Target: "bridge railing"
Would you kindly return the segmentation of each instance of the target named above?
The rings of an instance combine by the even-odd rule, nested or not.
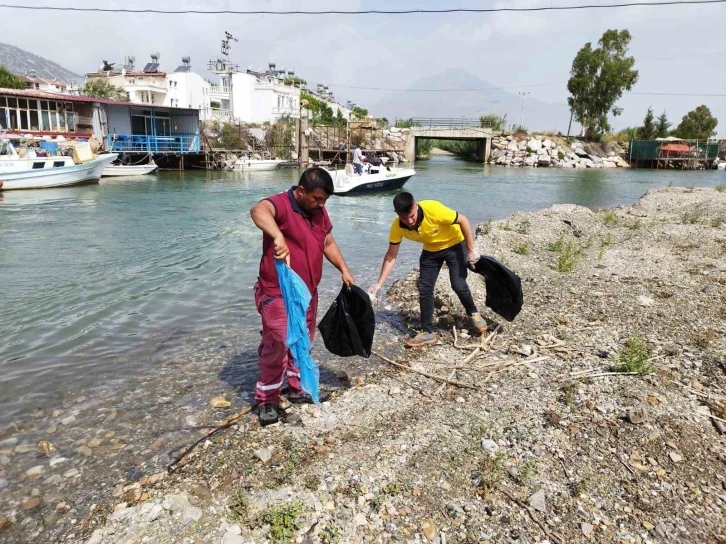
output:
[[[413,118],[409,120],[413,127],[431,128],[489,128],[481,118]]]

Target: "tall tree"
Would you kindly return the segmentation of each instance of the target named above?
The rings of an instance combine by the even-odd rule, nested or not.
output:
[[[361,120],[365,120],[368,115],[368,111],[366,108],[362,108],[357,106],[351,111],[351,117],[352,119]]]
[[[91,80],[87,80],[79,90],[80,95],[91,97],[124,101],[128,101],[129,97],[127,92],[105,80],[99,79],[93,79]]]
[[[708,107],[704,105],[700,105],[696,109],[689,112],[683,117],[681,122],[675,130],[674,134],[679,137],[685,139],[706,139],[716,135],[715,129],[718,123],[717,118],[713,117]]]
[[[656,128],[656,138],[664,138],[668,136],[669,128],[671,127],[671,123],[668,121],[665,110],[659,117],[657,121]]]
[[[607,118],[608,114],[618,115],[623,111],[615,105],[625,91],[630,90],[638,79],[638,71],[633,69],[635,62],[633,56],[627,56],[631,36],[628,30],[607,30],[599,40],[597,49],[588,43],[580,49],[572,63],[571,75],[567,87],[571,95],[568,99],[568,103],[576,120],[585,127],[587,138],[598,139],[604,133],[610,131],[610,126]]]
[[[0,88],[17,89],[26,89],[26,82],[21,78],[17,76],[5,68],[4,66],[0,65]]]
[[[643,125],[639,127],[637,133],[637,137],[641,140],[651,140],[655,139],[657,133],[657,129],[653,112],[652,107],[649,107],[643,121]]]

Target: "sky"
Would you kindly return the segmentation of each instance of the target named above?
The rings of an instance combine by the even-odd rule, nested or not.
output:
[[[529,91],[532,98],[548,103],[566,103],[566,84],[574,55],[587,41],[595,44],[606,29],[628,29],[633,37],[630,48],[640,75],[632,93],[726,94],[726,74],[722,62],[726,48],[726,4],[709,5],[665,6],[531,13],[296,16],[118,14],[26,11],[0,8],[3,41],[44,57],[80,74],[98,69],[103,59],[122,63],[125,55],[135,55],[137,66],[149,61],[150,53],[160,51],[162,68],[171,71],[189,54],[194,69],[205,76],[208,60],[219,57],[220,41],[227,30],[240,40],[232,44],[231,59],[243,69],[252,66],[263,69],[272,60],[280,68],[292,68],[310,83],[326,82],[342,103],[349,99],[375,112],[375,104],[388,93],[367,88],[408,89],[420,78],[431,77],[451,67],[461,68],[495,86],[507,87],[508,92]],[[538,6],[606,3],[614,0],[488,0],[482,1],[280,0],[113,0],[44,0],[43,5],[206,10],[215,9],[319,10],[324,9],[394,9]],[[616,129],[640,124],[647,108],[652,106],[657,116],[664,110],[675,125],[687,111],[705,103],[722,122],[716,129],[721,137],[726,137],[726,96],[655,96],[644,94],[627,94],[617,104],[625,110],[611,122]],[[456,93],[442,93],[441,100],[456,100]],[[482,111],[489,107],[486,93],[482,92]],[[29,0],[8,0],[13,3],[32,4]]]

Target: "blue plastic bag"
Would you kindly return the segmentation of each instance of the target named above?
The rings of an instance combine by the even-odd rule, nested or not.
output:
[[[315,403],[319,403],[319,368],[310,354],[311,344],[306,320],[306,316],[311,300],[311,295],[304,281],[286,264],[280,260],[276,260],[278,279],[283,301],[287,314],[287,330],[286,345],[292,354],[295,365],[299,371],[302,389],[311,396]]]

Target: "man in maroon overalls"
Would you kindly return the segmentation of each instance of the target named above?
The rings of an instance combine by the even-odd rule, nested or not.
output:
[[[285,344],[287,328],[287,317],[278,282],[275,260],[285,260],[307,285],[312,297],[307,315],[307,323],[311,341],[315,331],[318,300],[317,288],[322,276],[324,255],[341,273],[345,285],[354,285],[354,280],[332,235],[332,225],[324,205],[334,191],[333,179],[325,169],[314,167],[304,171],[297,185],[286,191],[264,199],[251,208],[250,213],[254,224],[263,231],[263,250],[258,280],[255,286],[255,302],[262,319],[262,339],[258,349],[260,375],[256,388],[255,400],[259,407],[260,424],[264,426],[277,422],[281,389],[286,374],[290,392],[287,399],[294,403],[311,403],[312,399],[301,390],[299,373]],[[321,391],[320,400],[325,400],[330,396]]]

